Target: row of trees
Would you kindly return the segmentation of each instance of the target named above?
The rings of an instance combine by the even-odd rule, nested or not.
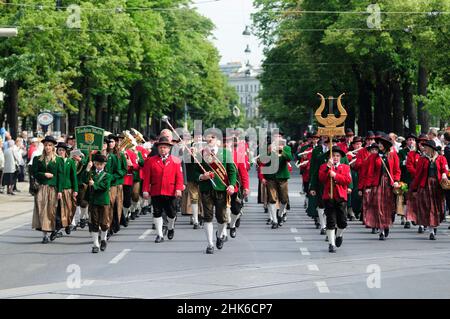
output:
[[[270,120],[278,123],[291,134],[300,135],[313,120],[313,113],[320,103],[315,92],[320,92],[326,96],[347,93],[343,104],[349,113],[345,126],[354,128],[356,123],[361,135],[372,129],[397,132],[403,134],[416,131],[416,124],[421,125],[421,131],[427,131],[430,126],[443,126],[450,121],[450,1],[434,0],[404,0],[400,1],[382,0],[373,1],[349,0],[255,0],[258,11],[254,16],[255,32],[262,40],[265,46],[266,59],[263,65],[264,74],[260,77],[264,89],[261,93],[263,114]],[[377,3],[382,14],[366,13],[368,6]],[[372,13],[377,8],[372,6]]]
[[[7,124],[14,136],[18,129],[17,117],[22,116],[25,125],[34,127],[39,110],[58,111],[68,115],[70,133],[78,125],[94,124],[112,130],[115,118],[119,118],[119,129],[134,127],[143,132],[158,131],[162,114],[168,114],[173,124],[182,124],[184,119],[184,107],[186,102],[190,114],[189,121],[202,118],[204,124],[227,127],[239,124],[242,119],[233,116],[231,107],[238,104],[237,94],[227,83],[219,68],[219,54],[209,39],[214,26],[210,20],[198,14],[195,9],[189,8],[189,0],[97,0],[93,1],[57,0],[24,0],[0,2],[0,26],[18,26],[20,35],[16,38],[0,39],[0,76],[8,82],[4,89],[6,96],[0,119],[0,126]]]

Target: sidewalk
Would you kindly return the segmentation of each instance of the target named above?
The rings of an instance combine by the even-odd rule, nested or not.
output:
[[[17,187],[22,192],[18,192],[14,195],[0,194],[0,235],[1,235],[15,228],[30,224],[31,228],[32,214],[34,203],[34,197],[28,193],[29,186],[29,182],[24,182],[20,183],[17,183]]]

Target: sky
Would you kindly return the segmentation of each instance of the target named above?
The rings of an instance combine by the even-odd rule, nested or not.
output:
[[[247,25],[251,25],[251,19],[250,14],[255,11],[252,4],[253,0],[195,0],[195,6],[199,12],[212,20],[216,27],[212,41],[218,49],[221,56],[221,65],[230,62],[241,62],[246,63],[247,58],[253,66],[260,66],[263,59],[262,46],[260,46],[259,41],[255,36],[243,36],[242,33]],[[252,52],[248,56],[244,51],[246,47],[248,43]]]

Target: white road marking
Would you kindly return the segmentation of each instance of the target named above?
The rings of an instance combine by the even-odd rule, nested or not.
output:
[[[65,299],[76,299],[80,298],[80,295],[70,295]]]
[[[317,265],[315,264],[312,264],[308,265],[308,270],[311,271],[319,271],[319,269]]]
[[[319,281],[314,283],[316,284],[316,285],[320,293],[330,293],[330,291],[325,281]]]
[[[302,247],[301,249],[300,247],[301,254],[305,256],[310,255],[310,253],[307,248]]]
[[[298,232],[297,228],[290,228],[290,231],[293,233],[297,233]]]
[[[295,241],[298,243],[303,243],[303,241],[301,237],[299,236],[297,237],[295,237]]]
[[[130,249],[125,249],[115,257],[108,263],[110,264],[116,264],[132,250]]]
[[[84,280],[82,286],[88,286],[92,285],[95,281],[96,280]]]
[[[151,229],[147,230],[138,238],[141,240],[145,239],[145,238],[149,235],[154,231]]]

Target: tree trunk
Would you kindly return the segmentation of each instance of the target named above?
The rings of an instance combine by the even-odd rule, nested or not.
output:
[[[75,133],[75,127],[76,127],[79,120],[79,115],[76,113],[69,113],[68,116],[68,126],[67,131],[68,129],[68,134],[70,135]]]
[[[139,87],[139,82],[135,82],[137,83],[134,83],[131,89],[131,94],[130,101],[128,109],[127,119],[126,126],[128,130],[132,127],[134,127],[134,119],[133,117],[135,113],[136,107],[137,101],[138,103]]]
[[[358,77],[358,97],[357,102],[359,107],[358,124],[358,135],[362,136],[366,135],[368,130],[372,129],[372,119],[371,98],[371,94],[372,94],[370,85],[370,81]]]
[[[98,127],[102,127],[102,115],[105,98],[106,97],[102,94],[95,96],[95,125]]]
[[[419,62],[418,81],[418,96],[427,96],[428,76],[428,71],[422,60]],[[419,101],[418,106],[418,121],[421,126],[421,132],[427,133],[429,129],[429,116],[428,112],[424,108],[424,103]]]
[[[9,131],[13,139],[17,138],[18,128],[18,97],[19,83],[16,79],[12,81],[8,81],[5,88],[6,96],[5,100],[7,119],[7,123],[9,126]]]
[[[382,82],[382,78],[380,73],[376,71],[376,77],[375,98],[374,123],[375,128],[378,130],[383,130],[385,126],[385,122],[384,111],[385,113],[384,106],[384,86]]]
[[[408,131],[408,133],[416,133],[417,117],[417,110],[413,102],[413,90],[411,82],[407,79],[406,79],[403,84],[403,93],[404,107],[404,111],[408,119],[409,126]]]
[[[404,136],[403,111],[402,97],[402,93],[400,84],[399,79],[394,79],[393,84],[393,126],[394,132],[400,136]]]

